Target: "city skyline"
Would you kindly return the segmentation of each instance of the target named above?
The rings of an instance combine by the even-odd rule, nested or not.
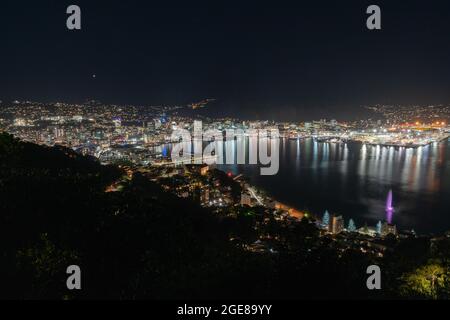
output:
[[[0,29],[0,227],[0,265],[5,279],[0,287],[0,299],[41,300],[143,300],[163,304],[166,312],[178,316],[275,316],[282,308],[270,300],[285,301],[299,312],[300,300],[448,300],[450,296],[450,58],[450,1],[413,0],[406,2],[379,0],[269,2],[253,1],[44,0],[25,3],[15,0],[0,1]]]
[[[446,184],[445,169],[442,165],[445,158],[444,145],[450,134],[449,124],[450,106],[373,106],[366,108],[366,119],[347,121],[327,120],[278,122],[263,120],[247,120],[228,118],[208,118],[197,114],[202,110],[208,108],[209,100],[203,100],[180,106],[149,106],[109,105],[94,100],[82,104],[25,102],[3,102],[4,107],[0,109],[0,129],[12,134],[25,141],[48,146],[65,146],[81,154],[96,157],[103,164],[127,163],[138,168],[179,165],[188,163],[211,164],[230,174],[252,176],[256,173],[250,167],[257,165],[257,174],[282,175],[276,181],[280,188],[273,189],[266,179],[256,179],[257,185],[276,194],[277,201],[289,203],[280,206],[298,218],[308,212],[317,216],[324,209],[342,213],[346,219],[352,218],[361,225],[364,220],[374,224],[379,220],[393,221],[391,208],[392,188],[396,188],[396,195],[405,198],[407,192],[421,193],[423,189],[436,195],[436,204],[443,205],[439,199],[440,188],[435,184]],[[313,175],[308,182],[321,189],[315,177],[320,176],[328,180],[332,177],[319,170],[321,166],[337,171],[343,188],[349,176],[354,176],[362,186],[367,178],[379,180],[381,194],[373,197],[367,189],[360,196],[356,205],[340,197],[329,197],[320,192],[321,196],[329,199],[326,203],[316,202],[316,195],[311,193],[304,199],[297,201],[295,194],[290,195],[289,189],[302,187],[284,175],[288,172],[295,175]],[[421,223],[408,221],[408,215],[399,214],[400,227],[428,231],[442,230],[440,223],[428,223],[418,214],[419,210],[403,202],[403,212],[408,211]],[[271,155],[254,152],[266,143],[259,138],[270,135]],[[175,144],[174,136],[179,137],[188,136],[192,149],[185,154],[184,142]],[[368,231],[361,226],[361,232],[374,235],[373,227]],[[343,164],[353,167],[352,171],[339,169]],[[217,139],[224,141],[223,147],[214,146]],[[445,221],[445,217],[438,211],[436,217]],[[295,154],[295,158],[287,157],[286,151]],[[265,160],[265,166],[258,162],[262,156]],[[181,111],[189,111],[190,115],[184,115]],[[264,203],[257,196],[257,203]],[[386,201],[387,190],[391,190]],[[265,204],[270,207],[271,199]],[[284,188],[287,183],[293,187]],[[303,174],[301,168],[308,169]],[[228,157],[235,154],[235,159]],[[427,163],[434,163],[431,168]],[[358,165],[351,164],[356,160]],[[432,181],[426,177],[434,177]]]

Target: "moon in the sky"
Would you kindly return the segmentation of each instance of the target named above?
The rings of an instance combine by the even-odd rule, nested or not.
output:
[[[96,78],[96,74],[93,74],[92,77],[93,78],[95,79]]]

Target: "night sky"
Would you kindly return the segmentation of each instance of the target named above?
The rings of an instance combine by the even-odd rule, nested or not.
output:
[[[342,119],[360,114],[361,106],[372,104],[450,104],[450,1],[291,1],[151,1],[49,0],[19,1],[2,0],[0,6],[0,99],[6,101],[17,99],[22,100],[82,102],[89,98],[109,103],[122,103],[152,105],[165,104],[185,104],[206,98],[219,99],[207,110],[211,115],[282,120],[298,120],[324,117]],[[69,31],[66,27],[66,7],[71,4],[80,5],[82,12],[82,31]],[[380,5],[382,12],[382,30],[371,31],[366,28],[366,7],[371,4]]]

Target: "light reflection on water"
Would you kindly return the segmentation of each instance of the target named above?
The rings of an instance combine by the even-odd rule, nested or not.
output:
[[[249,177],[252,183],[262,188],[279,200],[301,209],[307,209],[320,216],[327,208],[330,212],[344,215],[346,219],[353,218],[359,226],[367,222],[371,226],[379,220],[385,219],[384,205],[388,191],[393,189],[393,203],[395,210],[393,221],[402,229],[413,228],[419,232],[442,232],[450,229],[450,142],[446,141],[414,149],[363,145],[358,143],[336,144],[318,142],[311,139],[299,140],[280,139],[280,166],[278,174],[273,176],[259,176],[259,166],[249,165],[219,165],[218,167],[236,174],[243,173]]]

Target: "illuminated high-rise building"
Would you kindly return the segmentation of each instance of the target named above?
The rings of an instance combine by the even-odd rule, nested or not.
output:
[[[336,234],[337,234],[343,231],[344,229],[344,220],[342,216],[337,216],[333,215],[331,222],[330,229],[331,233]]]
[[[381,235],[382,231],[382,222],[380,221],[379,220],[376,226],[376,231],[378,235]]]
[[[394,235],[398,234],[397,233],[396,225],[390,224],[388,222],[384,222],[382,225],[381,230],[381,236],[384,237],[390,234]]]
[[[350,232],[352,232],[356,231],[356,226],[352,218],[351,220],[350,218],[347,230]]]
[[[322,227],[328,230],[329,230],[330,220],[330,216],[328,210],[326,210],[323,216],[322,221]]]

